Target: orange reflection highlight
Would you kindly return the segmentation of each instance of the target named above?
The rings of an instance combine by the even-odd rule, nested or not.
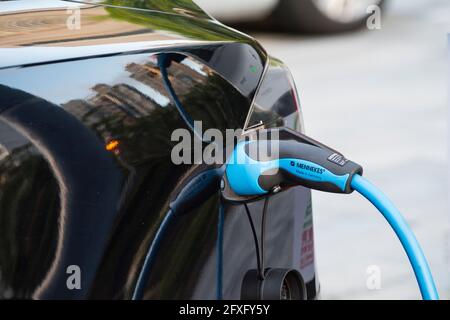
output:
[[[111,140],[111,141],[107,143],[105,147],[107,151],[114,151],[119,145],[119,141],[117,140]]]

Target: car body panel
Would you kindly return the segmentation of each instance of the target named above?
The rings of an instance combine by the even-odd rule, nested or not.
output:
[[[168,73],[175,91],[193,119],[202,121],[204,128],[235,129],[243,127],[266,67],[267,55],[260,45],[251,38],[227,28],[200,11],[166,10],[160,7],[153,11],[80,4],[81,30],[67,30],[67,19],[74,14],[72,5],[68,11],[63,2],[58,6],[28,9],[26,1],[19,1],[23,7],[3,12],[0,2],[0,25],[9,26],[0,36],[0,226],[0,294],[3,298],[70,299],[130,299],[143,261],[157,229],[166,214],[173,190],[196,172],[197,164],[175,165],[171,159],[171,151],[176,143],[170,135],[174,130],[187,127],[164,83],[158,58],[165,55],[184,57],[172,60]],[[146,299],[216,299],[218,211],[220,200],[217,193],[189,212],[176,218],[162,244],[144,293]],[[274,196],[271,200],[268,223],[267,266],[299,269],[315,295],[316,288],[313,256],[310,249],[303,251],[306,243],[311,244],[312,223],[309,190],[299,187]],[[244,271],[256,265],[250,229],[242,206],[230,206],[226,210],[224,228],[223,297],[237,299]],[[81,286],[72,287],[74,268],[81,270]],[[251,205],[257,226],[261,203]],[[175,9],[182,1],[163,1]]]

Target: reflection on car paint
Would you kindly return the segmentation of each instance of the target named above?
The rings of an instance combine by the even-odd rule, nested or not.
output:
[[[266,64],[266,53],[255,41],[212,20],[191,1],[146,2],[154,11],[133,10],[95,5],[81,5],[81,30],[65,29],[67,14],[65,7],[27,11],[3,12],[0,3],[0,28],[5,31],[0,38],[0,298],[99,298],[130,299],[144,258],[159,225],[164,218],[172,194],[182,182],[195,174],[196,165],[174,165],[170,158],[172,130],[187,127],[163,84],[157,56],[168,53],[179,55],[183,58],[171,64],[167,71],[175,92],[193,119],[202,121],[204,128],[234,129],[243,127]],[[216,246],[219,200],[217,194],[212,196],[188,214],[176,218],[163,242],[145,288],[144,298],[201,298],[216,298]],[[270,203],[268,265],[300,268],[302,219],[310,194],[309,190],[297,188],[276,196]],[[243,208],[234,206],[227,209],[224,226],[224,298],[239,298],[240,282],[245,271],[255,267],[254,251]],[[66,285],[68,265],[80,265],[82,277],[81,290],[69,290]],[[253,213],[257,219],[260,204],[255,203]],[[289,254],[280,255],[285,248]]]

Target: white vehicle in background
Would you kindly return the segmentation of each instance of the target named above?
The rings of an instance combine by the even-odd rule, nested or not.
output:
[[[325,33],[340,32],[357,29],[365,25],[366,19],[371,14],[370,7],[374,5],[382,6],[385,0],[222,0],[193,0],[199,5],[217,19],[228,24],[233,23],[239,23],[256,22],[263,27],[273,29],[290,32],[321,33]]]

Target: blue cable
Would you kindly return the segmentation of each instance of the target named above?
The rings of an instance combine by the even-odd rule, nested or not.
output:
[[[351,183],[351,187],[358,192],[373,204],[383,215],[395,232],[401,243],[408,257],[415,274],[422,296],[423,300],[438,300],[439,298],[433,278],[428,263],[416,238],[403,217],[391,201],[377,188],[360,175],[354,175]]]
[[[169,76],[167,70],[166,63],[167,57],[164,53],[158,56],[158,64],[165,89],[169,93],[172,98],[173,102],[181,117],[186,124],[189,128],[199,139],[203,141],[203,138],[201,134],[195,130],[194,120],[190,116],[184,108],[175,91],[169,79]]]
[[[160,246],[161,241],[171,220],[174,215],[174,211],[170,209],[169,210],[160,225],[153,239],[149,248],[142,267],[133,293],[132,300],[141,300],[143,296],[143,292],[146,285],[148,281],[149,274],[157,253]]]
[[[223,205],[220,201],[219,203],[218,228],[216,248],[217,252],[217,269],[216,267],[217,276],[216,283],[217,287],[217,291],[216,295],[218,301],[223,299],[223,239],[224,217],[224,210]]]

